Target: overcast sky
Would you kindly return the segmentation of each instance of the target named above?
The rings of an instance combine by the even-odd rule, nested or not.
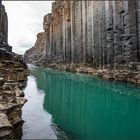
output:
[[[43,25],[42,27],[43,22],[43,18],[46,14],[51,12],[51,5],[52,1],[4,1],[3,3],[5,6],[8,16],[8,22],[9,29],[8,33],[9,37],[8,42],[9,40],[9,44],[13,46],[13,51],[17,53],[22,54],[28,49],[32,47],[35,44],[37,32],[38,33],[43,31]]]

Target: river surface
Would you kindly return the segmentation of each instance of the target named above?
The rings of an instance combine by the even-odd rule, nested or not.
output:
[[[109,140],[116,139],[127,140],[134,139],[140,140],[140,86],[127,83],[104,80],[99,78],[83,74],[75,74],[57,71],[58,70],[43,69],[36,67],[31,67],[32,72],[28,79],[27,85],[24,91],[28,101],[23,108],[23,118],[25,122],[23,126],[23,139],[54,139],[61,138],[78,139]]]

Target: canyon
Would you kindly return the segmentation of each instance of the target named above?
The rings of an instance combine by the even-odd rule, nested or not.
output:
[[[22,107],[26,102],[27,101],[24,97],[24,93],[22,89],[24,85],[23,83],[26,79],[26,78],[29,73],[29,71],[26,64],[22,61],[23,57],[13,52],[12,51],[12,46],[8,45],[8,20],[7,13],[6,13],[4,5],[2,5],[2,1],[0,0],[0,139],[17,139],[21,138],[22,132],[22,125],[24,121],[23,120],[21,116],[22,116]]]
[[[26,51],[24,58],[27,63],[32,63],[36,65],[66,70],[67,71],[79,72],[88,73],[100,76],[104,78],[135,83],[140,84],[140,1],[138,0],[130,1],[132,0],[124,1],[87,1],[56,1],[52,3],[52,12],[44,16],[44,20],[43,25],[44,32],[39,33],[37,36],[37,40],[34,47]]]
[[[84,138],[91,138],[92,134],[102,134],[100,130],[107,131],[103,136],[107,134],[110,139],[113,134],[122,138],[125,136],[131,138],[139,138],[139,125],[135,125],[139,123],[139,87],[140,81],[140,0],[102,1],[61,1],[56,1],[52,3],[52,12],[44,16],[43,27],[44,31],[37,34],[37,39],[35,45],[24,54],[24,58],[12,51],[12,47],[8,43],[8,17],[4,6],[0,0],[0,139],[21,139],[23,132],[25,138],[28,136],[32,137],[49,136],[56,139],[58,133],[55,129],[59,130],[59,126],[67,125],[61,129],[67,132],[67,128],[72,132],[81,131],[79,138],[84,134]],[[28,95],[28,99],[32,99],[25,109],[26,120],[28,125],[23,128],[29,133],[22,131],[22,126],[24,122],[22,118],[22,108],[27,101],[23,90],[26,85],[27,77],[30,73],[28,68],[25,62],[46,68],[59,69],[66,71],[92,74],[87,75],[67,73],[48,69],[43,69],[32,65],[31,74],[28,78],[27,88],[25,88],[26,93],[33,91]],[[135,84],[130,84],[118,82],[112,82],[95,77],[91,75],[96,75],[106,79],[130,82]],[[93,128],[89,125],[93,121]],[[102,127],[98,132],[98,126]],[[36,122],[31,120],[36,118]],[[59,123],[55,122],[58,118]],[[82,119],[79,121],[79,116]],[[86,131],[92,133],[85,133]],[[77,137],[75,134],[73,138]],[[48,126],[50,131],[47,130]],[[30,97],[35,96],[35,98]],[[48,121],[48,116],[50,120]]]

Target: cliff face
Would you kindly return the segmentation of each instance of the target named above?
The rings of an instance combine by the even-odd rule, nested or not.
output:
[[[44,28],[46,33],[46,58],[45,60],[47,65],[50,65],[50,63],[54,63],[81,64],[88,65],[96,69],[107,69],[108,71],[113,70],[112,78],[114,78],[115,74],[114,70],[123,70],[121,69],[130,70],[133,68],[135,71],[139,71],[140,53],[140,0],[129,0],[127,1],[57,1],[52,4],[52,15],[48,14],[53,18],[46,18],[46,23]],[[27,55],[30,57],[31,54]]]
[[[27,63],[32,63],[37,65],[39,64],[43,64],[41,65],[45,64],[44,62],[46,54],[46,32],[40,32],[42,33],[38,33],[37,38],[37,40],[34,47],[27,51],[26,52],[25,57],[24,55],[24,59],[27,59],[25,60],[29,62]]]
[[[2,4],[1,2],[0,5],[0,23],[1,21],[0,26],[0,33],[2,33],[4,37],[4,42],[6,42],[7,44],[8,40],[8,24],[7,13],[5,12],[5,8]]]
[[[0,0],[0,139],[20,139],[22,134],[22,127],[23,121],[21,116],[22,114],[22,107],[25,103],[27,101],[24,97],[24,94],[22,90],[21,81],[25,81],[27,74],[27,68],[26,64],[21,61],[22,57],[12,52],[12,47],[8,45],[8,24],[7,15],[5,11],[5,9]],[[18,135],[17,133],[16,131],[18,131]]]
[[[9,57],[10,58],[11,58],[13,54],[12,53],[12,47],[8,45],[8,24],[7,13],[5,11],[5,7],[3,6],[1,0],[0,2],[0,59],[4,59]]]

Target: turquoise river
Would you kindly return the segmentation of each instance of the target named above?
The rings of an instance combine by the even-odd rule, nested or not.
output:
[[[47,69],[42,69],[37,67],[31,66],[31,74],[28,78],[27,84],[24,90],[26,97],[28,101],[23,108],[23,118],[25,122],[23,126],[23,134],[22,139],[77,139],[104,140],[140,140],[140,86],[127,83],[104,80],[96,77],[84,74],[76,74]]]

